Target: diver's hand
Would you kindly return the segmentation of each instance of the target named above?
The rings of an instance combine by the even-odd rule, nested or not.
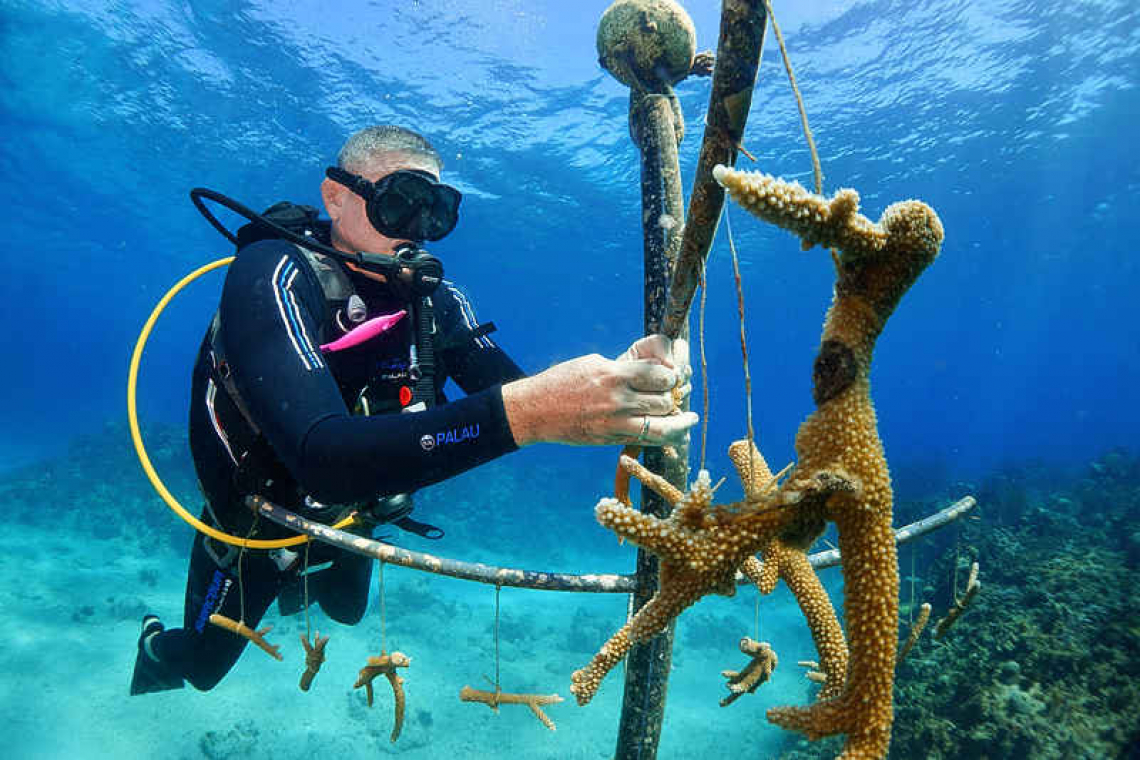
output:
[[[608,360],[596,354],[581,357],[558,364],[541,373],[506,384],[502,390],[508,421],[516,443],[523,446],[538,442],[556,442],[576,445],[637,444],[648,446],[679,445],[684,441],[688,430],[698,421],[695,413],[672,414],[675,408],[672,390],[677,384],[678,372],[674,365],[677,351],[663,341],[637,341],[618,361]],[[671,355],[667,361],[662,352],[668,347]]]
[[[678,406],[691,393],[691,385],[689,381],[692,375],[692,371],[689,361],[689,343],[682,338],[671,339],[661,334],[654,334],[642,338],[633,343],[624,353],[617,357],[616,361],[642,360],[659,363],[675,371],[677,377],[680,381],[674,393],[676,402]]]

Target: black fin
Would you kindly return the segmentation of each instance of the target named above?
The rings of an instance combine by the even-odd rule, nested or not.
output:
[[[163,626],[156,616],[148,615],[143,618],[143,626],[138,642],[136,660],[130,687],[130,695],[137,695],[184,688],[184,682],[180,675],[172,672],[164,663],[153,659],[145,652],[144,641],[147,636],[164,630]]]

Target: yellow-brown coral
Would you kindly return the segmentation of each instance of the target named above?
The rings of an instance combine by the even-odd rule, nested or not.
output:
[[[554,722],[541,708],[545,705],[556,704],[564,701],[562,697],[556,694],[551,695],[510,693],[498,691],[477,690],[465,685],[460,692],[460,701],[485,704],[497,713],[499,704],[524,704],[528,706],[537,719],[552,731],[557,730]]]
[[[918,615],[911,627],[908,637],[900,649],[897,659],[900,663],[906,657],[917,642],[926,626],[929,620],[932,608],[929,603],[925,603],[920,606]]]
[[[979,566],[977,562],[973,562],[971,567],[964,595],[960,598],[955,598],[954,605],[948,610],[947,615],[938,622],[935,628],[934,635],[935,640],[943,638],[949,629],[970,604],[977,593],[980,589],[981,585],[978,579]]]
[[[813,370],[815,411],[802,425],[796,438],[797,471],[782,490],[795,491],[801,478],[829,473],[849,481],[853,488],[832,492],[826,503],[827,517],[837,525],[845,579],[845,610],[850,648],[847,681],[841,694],[806,708],[778,708],[769,711],[769,719],[787,728],[800,730],[812,738],[844,732],[849,736],[842,758],[879,758],[887,754],[892,718],[892,692],[897,636],[898,575],[896,550],[891,527],[892,491],[868,386],[873,346],[886,321],[907,289],[938,254],[943,237],[942,224],[932,209],[917,200],[892,204],[877,225],[858,213],[858,193],[844,189],[830,201],[809,193],[801,187],[760,173],[746,173],[718,166],[713,174],[736,202],[755,215],[797,233],[805,243],[839,247],[835,296],[825,322],[820,351]]]
[[[750,661],[742,671],[724,670],[721,675],[728,679],[727,687],[731,693],[720,701],[720,706],[727,706],[743,695],[753,693],[761,685],[769,680],[778,662],[778,656],[767,642],[758,642],[746,636],[740,640],[739,647],[742,653],[750,657]]]
[[[739,568],[757,587],[762,594],[771,594],[781,577],[794,594],[807,622],[820,657],[820,672],[826,675],[826,684],[818,696],[823,699],[836,695],[842,688],[846,672],[848,652],[842,629],[826,591],[808,560],[807,552],[817,535],[820,522],[813,525],[801,525],[799,530],[790,530],[763,543],[759,549],[763,562],[749,556]],[[729,455],[744,485],[746,496],[753,501],[769,496],[775,488],[775,480],[759,451],[742,439],[729,446]],[[804,517],[811,513],[805,510]]]
[[[278,645],[270,645],[264,637],[274,626],[270,625],[256,631],[250,628],[242,621],[236,621],[215,612],[208,617],[211,624],[229,631],[245,638],[279,661],[283,661],[283,657],[280,653]]]
[[[845,681],[840,685],[837,673],[828,672],[827,696],[809,707],[771,709],[769,720],[814,738],[840,733],[848,734],[842,758],[882,758],[888,751],[892,718],[892,692],[897,640],[898,576],[890,482],[870,395],[869,374],[874,343],[901,297],[938,254],[944,232],[935,212],[917,200],[891,205],[877,225],[858,213],[858,194],[848,189],[829,201],[771,176],[717,167],[713,174],[735,200],[758,217],[796,232],[806,244],[839,247],[835,293],[813,369],[813,397],[818,408],[801,426],[795,441],[799,461],[792,475],[777,487],[747,484],[744,502],[714,507],[707,473],[702,472],[689,492],[677,498],[631,460],[621,460],[629,471],[676,506],[665,520],[643,514],[612,499],[601,500],[595,511],[600,523],[661,558],[660,586],[656,594],[602,649],[588,666],[574,674],[572,689],[581,704],[591,699],[606,672],[623,657],[631,643],[659,632],[675,616],[706,593],[733,593],[735,570],[757,552],[769,552],[768,568],[748,562],[762,588],[777,576],[794,577],[797,570],[784,571],[779,565],[806,549],[821,532],[825,519],[836,522],[843,561],[845,604],[849,650]],[[816,640],[830,646],[837,634],[819,628],[826,614],[811,623]]]
[[[325,659],[324,649],[330,638],[326,636],[321,637],[318,630],[315,642],[311,644],[307,636],[303,633],[299,637],[306,654],[306,668],[300,679],[299,686],[302,691],[308,691],[314,679]]]
[[[624,657],[633,643],[652,637],[682,611],[707,593],[734,594],[736,568],[753,552],[767,531],[779,524],[781,517],[777,512],[752,512],[746,519],[732,513],[732,507],[713,510],[711,484],[707,471],[702,471],[688,493],[681,494],[665,480],[645,470],[636,460],[623,456],[620,460],[622,466],[674,506],[669,518],[661,519],[638,511],[616,499],[604,499],[598,503],[595,513],[599,523],[639,546],[657,555],[661,561],[659,591],[601,649],[587,666],[573,674],[571,690],[581,705],[591,700],[605,675]]]
[[[401,733],[405,710],[405,695],[402,687],[403,679],[396,672],[396,667],[409,667],[411,658],[400,652],[394,652],[389,655],[382,650],[381,656],[368,658],[366,666],[360,670],[353,688],[365,687],[368,707],[372,706],[374,698],[372,682],[378,675],[384,675],[391,685],[394,695],[394,723],[390,738],[390,742],[395,742]]]

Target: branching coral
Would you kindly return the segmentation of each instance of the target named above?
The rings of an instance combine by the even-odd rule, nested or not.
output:
[[[306,668],[300,679],[299,686],[302,691],[308,691],[313,681],[325,659],[324,649],[329,640],[328,636],[323,637],[317,632],[315,641],[311,644],[307,636],[303,634],[299,637],[306,654]]]
[[[782,577],[796,598],[809,626],[822,664],[816,666],[825,677],[825,686],[819,698],[827,698],[838,694],[843,685],[848,657],[848,651],[841,627],[830,600],[807,557],[807,552],[818,533],[818,528],[810,526],[797,532],[790,531],[770,539],[758,548],[763,561],[748,556],[739,570],[757,586],[761,594],[771,594]],[[745,441],[738,441],[729,446],[729,455],[744,485],[746,496],[753,501],[772,495],[776,482],[759,451]]]
[[[912,625],[907,639],[902,646],[899,651],[897,659],[900,662],[908,655],[919,639],[929,620],[932,608],[929,603],[923,603],[919,609],[919,614]]]
[[[801,426],[795,441],[799,463],[785,482],[760,482],[768,468],[748,446],[733,458],[745,484],[745,500],[727,505],[713,505],[709,473],[702,471],[688,493],[683,494],[625,457],[621,466],[673,505],[675,511],[663,520],[637,511],[615,499],[603,499],[594,510],[600,523],[661,559],[658,593],[605,644],[588,666],[574,673],[571,690],[583,705],[592,698],[604,676],[627,652],[632,643],[656,634],[683,610],[708,593],[733,594],[736,569],[746,569],[762,589],[774,585],[774,577],[797,578],[799,557],[820,534],[827,520],[836,522],[843,565],[849,656],[845,670],[839,667],[842,634],[829,626],[835,616],[825,595],[802,586],[797,593],[803,607],[805,598],[815,595],[820,614],[807,614],[827,674],[826,693],[812,706],[771,709],[768,720],[813,738],[844,733],[848,740],[841,758],[881,758],[887,754],[892,718],[892,691],[897,642],[898,572],[892,520],[892,491],[869,391],[871,358],[876,339],[904,293],[938,254],[944,233],[937,215],[926,205],[912,200],[889,207],[877,225],[858,213],[858,194],[846,189],[829,201],[775,177],[717,167],[713,174],[737,202],[754,215],[797,233],[805,244],[836,247],[837,284],[813,370],[813,397],[818,407]],[[766,551],[765,563],[757,566],[750,557]]]
[[[550,695],[509,693],[498,691],[477,690],[465,685],[460,692],[460,700],[465,702],[480,703],[486,705],[497,713],[500,704],[524,704],[528,706],[537,719],[552,731],[556,730],[556,726],[553,720],[542,710],[542,706],[559,703],[565,700],[557,694]]]
[[[405,694],[403,688],[403,678],[396,673],[397,666],[402,668],[410,666],[410,658],[399,651],[388,654],[382,651],[380,656],[369,657],[365,666],[360,670],[353,688],[365,687],[368,707],[372,706],[374,699],[372,680],[383,674],[391,685],[394,696],[394,723],[390,738],[390,742],[395,742],[401,733],[405,712]]]
[[[970,604],[982,585],[978,580],[979,564],[974,562],[971,567],[965,591],[961,598],[956,598],[952,607],[948,610],[947,615],[936,624],[934,635],[935,640],[943,638],[949,629]]]
[[[278,645],[272,645],[264,638],[274,627],[270,625],[256,631],[250,628],[242,621],[236,621],[215,612],[208,617],[211,624],[229,631],[248,640],[279,661],[283,661],[283,657],[280,653]]]
[[[720,706],[727,706],[743,695],[754,693],[758,687],[769,680],[778,662],[778,656],[767,642],[758,642],[746,636],[739,641],[740,651],[751,658],[742,671],[724,670],[721,675],[729,680],[726,685],[731,693],[720,701]]]

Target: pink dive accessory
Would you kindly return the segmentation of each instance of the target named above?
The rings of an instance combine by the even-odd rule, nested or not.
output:
[[[321,345],[322,352],[329,353],[343,350],[360,344],[387,331],[401,320],[407,314],[406,310],[401,310],[392,314],[378,316],[363,323],[335,341]]]

